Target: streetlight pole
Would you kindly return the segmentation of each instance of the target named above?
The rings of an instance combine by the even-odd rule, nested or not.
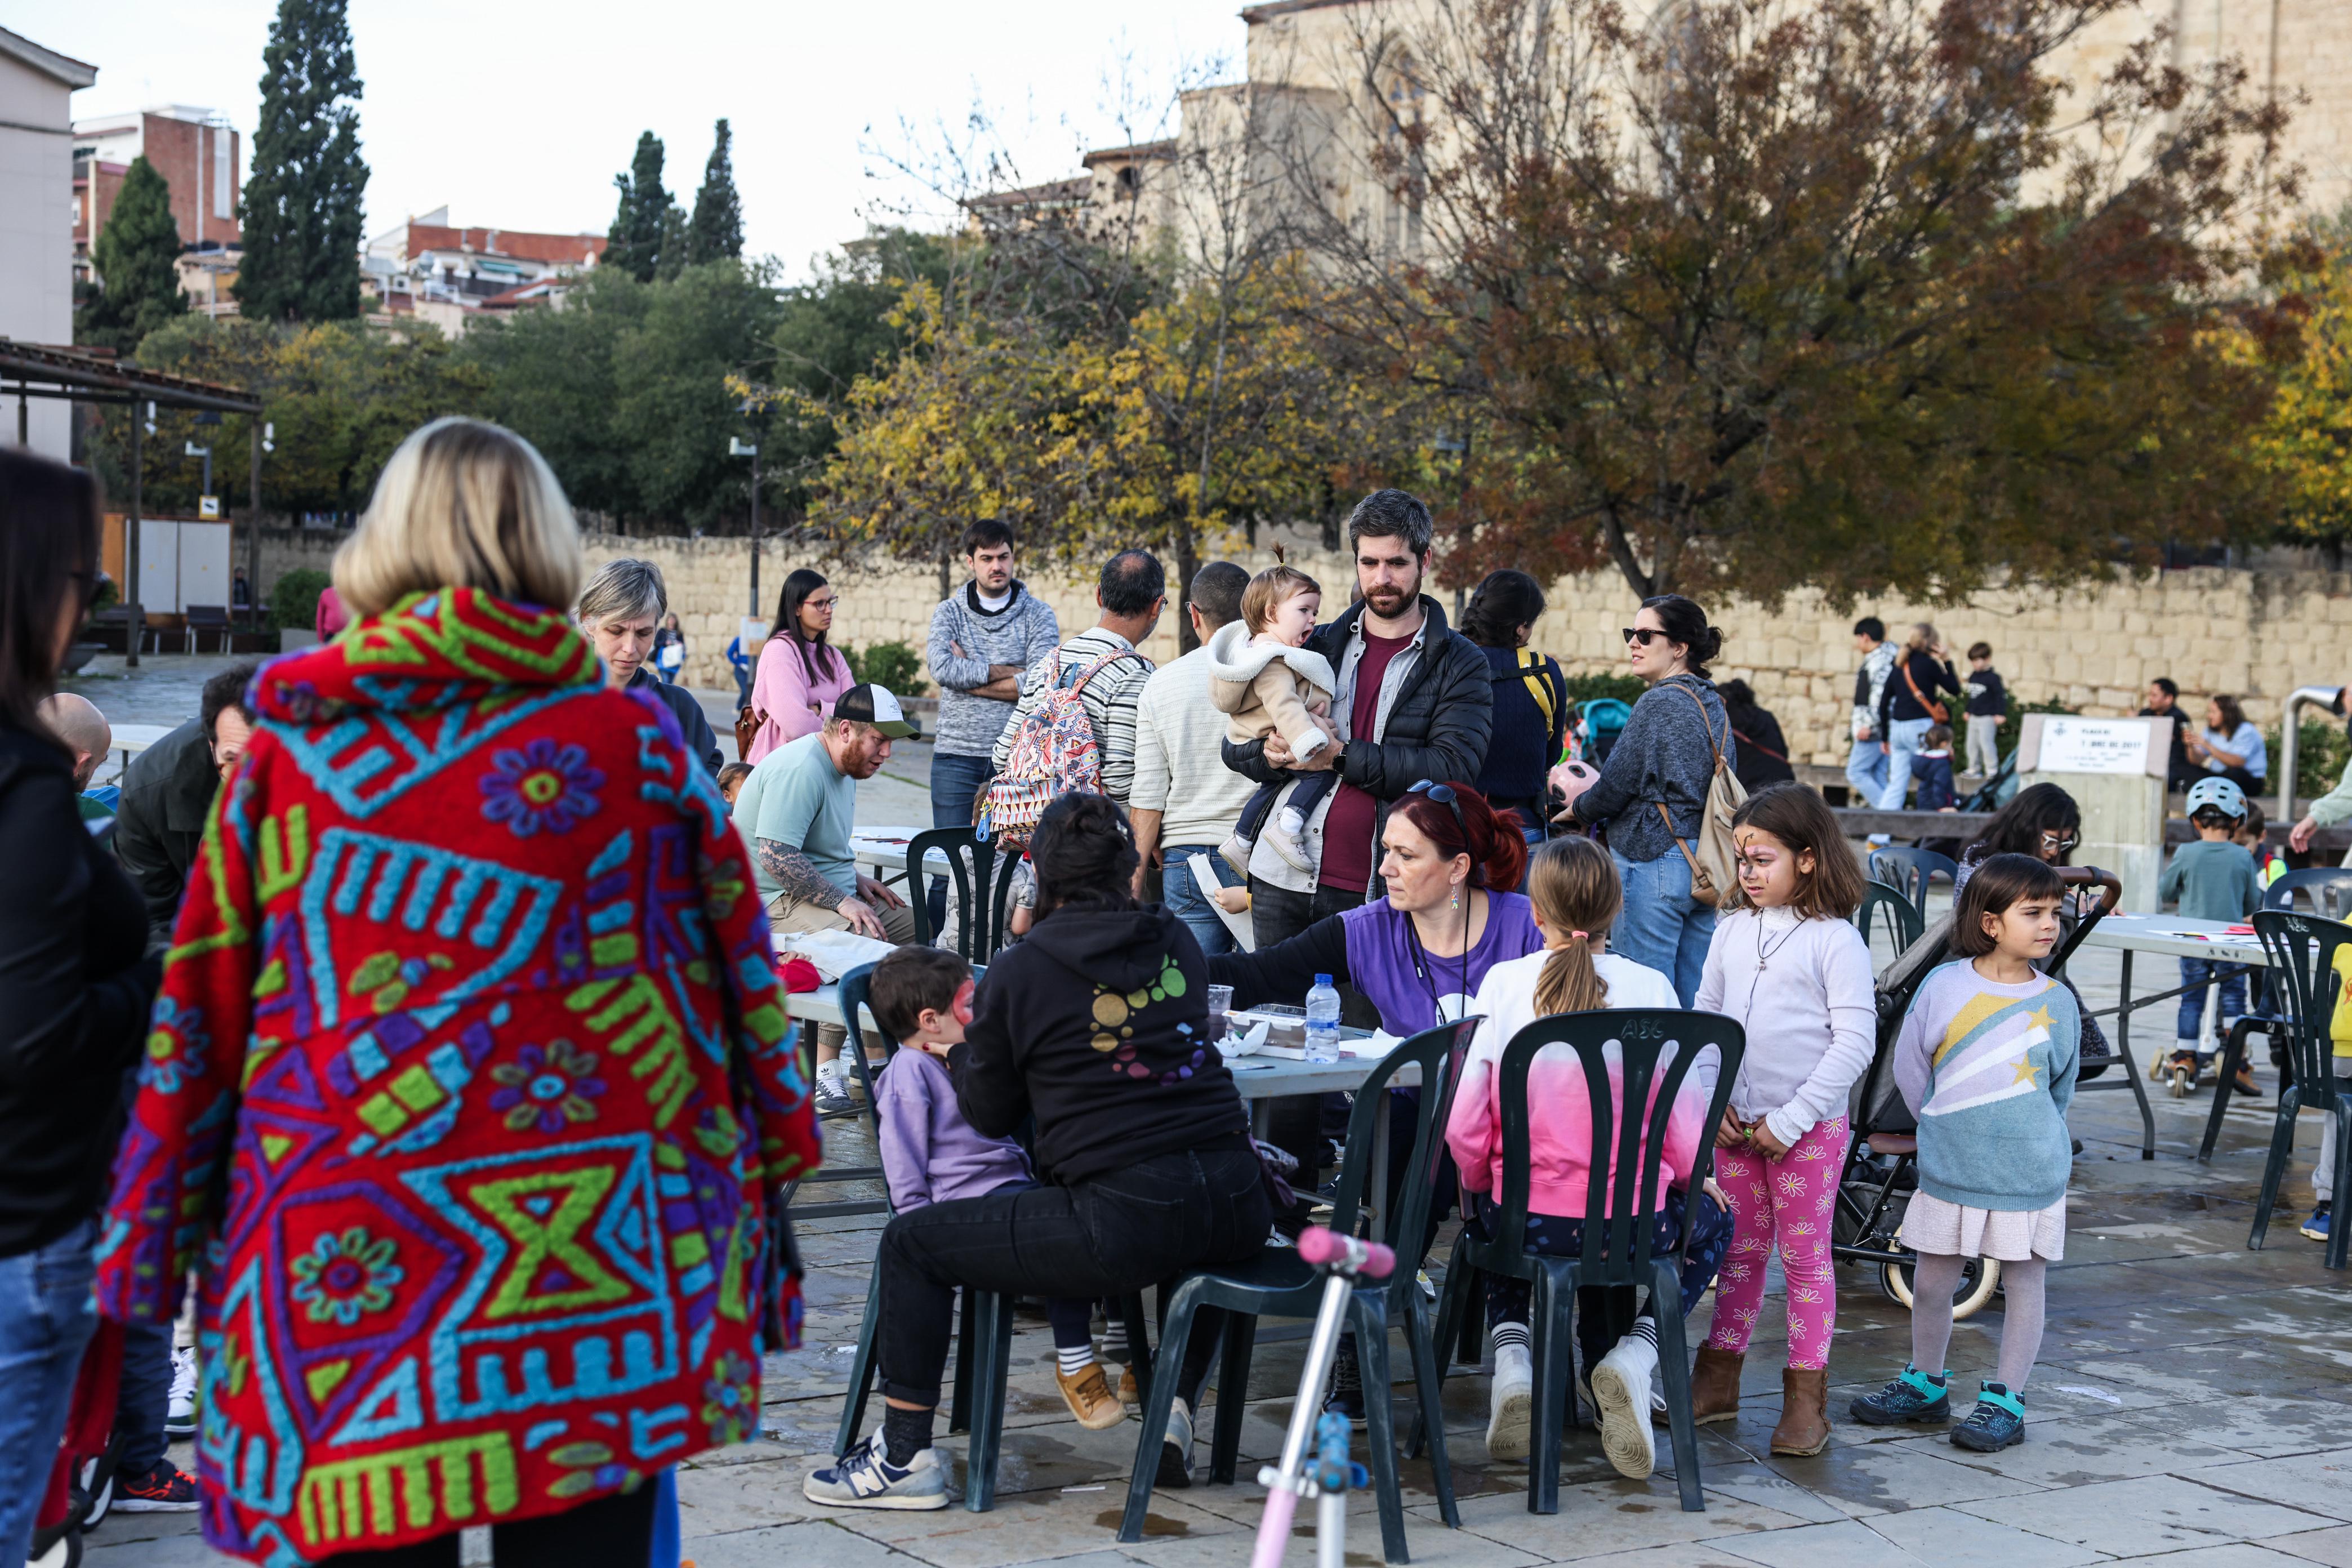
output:
[[[755,443],[748,443],[738,437],[731,437],[730,448],[730,457],[749,457],[751,460],[750,592],[750,615],[755,619],[760,613],[761,485],[760,446]]]
[[[126,668],[137,668],[143,630],[143,613],[140,599],[141,546],[143,465],[143,436],[154,411],[152,401],[142,410],[135,402],[131,407],[131,487],[129,512],[125,521],[125,579],[121,597],[126,612]]]

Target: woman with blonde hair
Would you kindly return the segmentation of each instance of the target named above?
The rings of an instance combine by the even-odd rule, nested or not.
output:
[[[251,689],[258,729],[207,821],[147,1037],[139,1094],[100,1246],[99,1301],[110,1317],[169,1322],[190,1268],[198,1269],[204,1533],[215,1549],[247,1559],[456,1567],[459,1530],[488,1524],[496,1563],[643,1566],[651,1548],[655,1471],[757,1432],[760,1356],[797,1338],[798,1292],[769,1229],[778,1184],[814,1165],[818,1147],[747,858],[710,782],[661,714],[604,685],[593,651],[567,616],[582,571],[572,512],[539,453],[499,426],[446,418],[414,433],[391,458],[334,579],[355,621],[336,642],[272,661]]]
[[[1526,885],[1544,949],[1489,969],[1470,1008],[1482,1016],[1451,1110],[1446,1136],[1472,1207],[1467,1224],[1484,1237],[1496,1229],[1503,1163],[1500,1059],[1520,1029],[1542,1016],[1609,1008],[1679,1008],[1678,995],[1667,975],[1607,951],[1608,931],[1621,910],[1622,886],[1610,851],[1580,836],[1549,841],[1532,858]],[[1590,1100],[1580,1058],[1567,1046],[1550,1046],[1538,1055],[1528,1079],[1531,1173],[1526,1235],[1528,1250],[1555,1257],[1580,1253],[1591,1180],[1612,1181],[1614,1150],[1594,1152]],[[1630,1300],[1612,1304],[1596,1289],[1583,1293],[1575,1317],[1592,1394],[1601,1415],[1604,1451],[1622,1475],[1645,1478],[1655,1465],[1649,1389],[1657,1363],[1655,1322],[1649,1310],[1632,1318]],[[1486,1445],[1495,1459],[1523,1459],[1528,1449],[1533,1386],[1526,1282],[1489,1278],[1487,1294],[1488,1339],[1496,1361]],[[1706,1134],[1706,1102],[1717,1077],[1710,1048],[1685,1079],[1668,1122],[1657,1245],[1663,1254],[1676,1247],[1691,1175]],[[1712,1183],[1699,1199],[1680,1285],[1685,1315],[1712,1279],[1732,1228]],[[1632,1326],[1612,1342],[1608,1324],[1629,1318]]]
[[[1921,622],[1912,626],[1880,695],[1878,731],[1888,760],[1886,788],[1876,804],[1881,810],[1904,810],[1912,781],[1911,757],[1925,749],[1925,734],[1937,724],[1949,722],[1949,708],[1937,693],[1961,699],[1966,693],[1936,626]]]
[[[633,691],[673,718],[688,750],[715,778],[724,758],[698,702],[691,691],[659,678],[647,662],[657,645],[667,607],[666,584],[659,567],[650,561],[621,557],[601,567],[580,592],[573,612],[575,622],[591,641],[604,668],[605,683],[614,689]]]

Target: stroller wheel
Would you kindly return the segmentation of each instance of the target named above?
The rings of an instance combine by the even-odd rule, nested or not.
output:
[[[1992,1298],[1999,1286],[2000,1267],[1997,1259],[1969,1258],[1965,1260],[1961,1279],[1954,1292],[1954,1321],[1965,1320],[1981,1310]],[[1912,1267],[1908,1264],[1882,1265],[1881,1288],[1888,1297],[1908,1309],[1913,1303]]]
[[[62,1528],[45,1548],[36,1539],[34,1554],[28,1559],[27,1568],[79,1568],[83,1553],[83,1544],[80,1532],[77,1528]]]

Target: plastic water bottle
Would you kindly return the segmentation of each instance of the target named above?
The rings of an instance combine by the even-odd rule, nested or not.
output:
[[[1318,973],[1305,1000],[1306,1019],[1304,1054],[1307,1062],[1335,1063],[1340,1059],[1339,1044],[1340,999],[1328,973]]]

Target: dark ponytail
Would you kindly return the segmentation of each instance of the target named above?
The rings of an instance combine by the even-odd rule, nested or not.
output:
[[[1641,607],[1651,610],[1658,616],[1662,628],[1671,642],[1686,647],[1685,667],[1688,673],[1705,679],[1710,677],[1706,666],[1720,655],[1724,637],[1721,630],[1708,624],[1705,612],[1693,601],[1680,595],[1669,594],[1644,598]]]
[[[1038,882],[1037,918],[1066,905],[1112,910],[1134,907],[1132,882],[1139,859],[1126,816],[1115,803],[1099,794],[1073,793],[1057,797],[1044,810],[1031,840],[1029,855]]]

